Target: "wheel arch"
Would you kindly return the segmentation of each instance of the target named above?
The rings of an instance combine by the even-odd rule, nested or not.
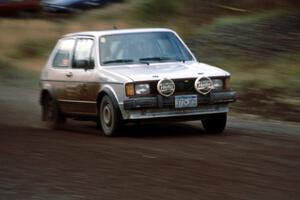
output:
[[[108,88],[105,88],[101,91],[100,91],[97,97],[97,109],[99,109],[100,104],[103,97],[106,95],[111,98],[112,101],[114,106],[115,106],[115,109],[116,107],[118,111],[120,111],[120,107],[119,106],[118,101],[114,93]]]
[[[47,97],[49,97],[54,98],[54,97],[53,93],[49,90],[47,89],[43,89],[40,93],[40,97],[39,101],[40,105],[43,105]]]

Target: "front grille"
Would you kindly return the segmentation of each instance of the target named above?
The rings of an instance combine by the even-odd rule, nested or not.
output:
[[[194,85],[195,79],[179,79],[181,80],[177,80],[173,81],[175,82],[176,89],[175,90],[175,94],[186,93],[194,93],[196,92],[194,88]]]
[[[197,93],[195,89],[194,90],[194,85],[195,79],[175,79],[177,80],[173,80],[175,84],[175,91],[174,95],[179,94],[192,94]],[[157,87],[158,81],[156,82],[152,82],[150,85],[151,94],[154,95],[158,95]]]

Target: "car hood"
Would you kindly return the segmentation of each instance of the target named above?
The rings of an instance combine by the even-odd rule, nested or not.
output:
[[[109,71],[129,78],[134,82],[154,80],[159,80],[163,78],[177,79],[186,78],[195,78],[199,76],[217,77],[224,76],[230,76],[230,74],[222,69],[205,64],[204,63],[190,62],[182,63],[184,62],[177,62],[175,63],[152,63],[149,65],[144,64],[138,65],[124,65],[116,67],[110,67],[106,69]]]

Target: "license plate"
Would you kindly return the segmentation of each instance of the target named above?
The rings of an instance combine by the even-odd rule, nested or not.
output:
[[[186,108],[197,107],[198,103],[197,99],[197,95],[184,95],[180,96],[175,96],[175,108]]]

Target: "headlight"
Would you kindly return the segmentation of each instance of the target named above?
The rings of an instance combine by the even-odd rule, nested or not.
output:
[[[140,95],[145,95],[150,93],[150,85],[148,84],[136,84],[135,87],[135,94]]]
[[[223,89],[223,80],[221,79],[213,79],[212,82],[213,80],[213,85],[216,90],[220,90]]]

